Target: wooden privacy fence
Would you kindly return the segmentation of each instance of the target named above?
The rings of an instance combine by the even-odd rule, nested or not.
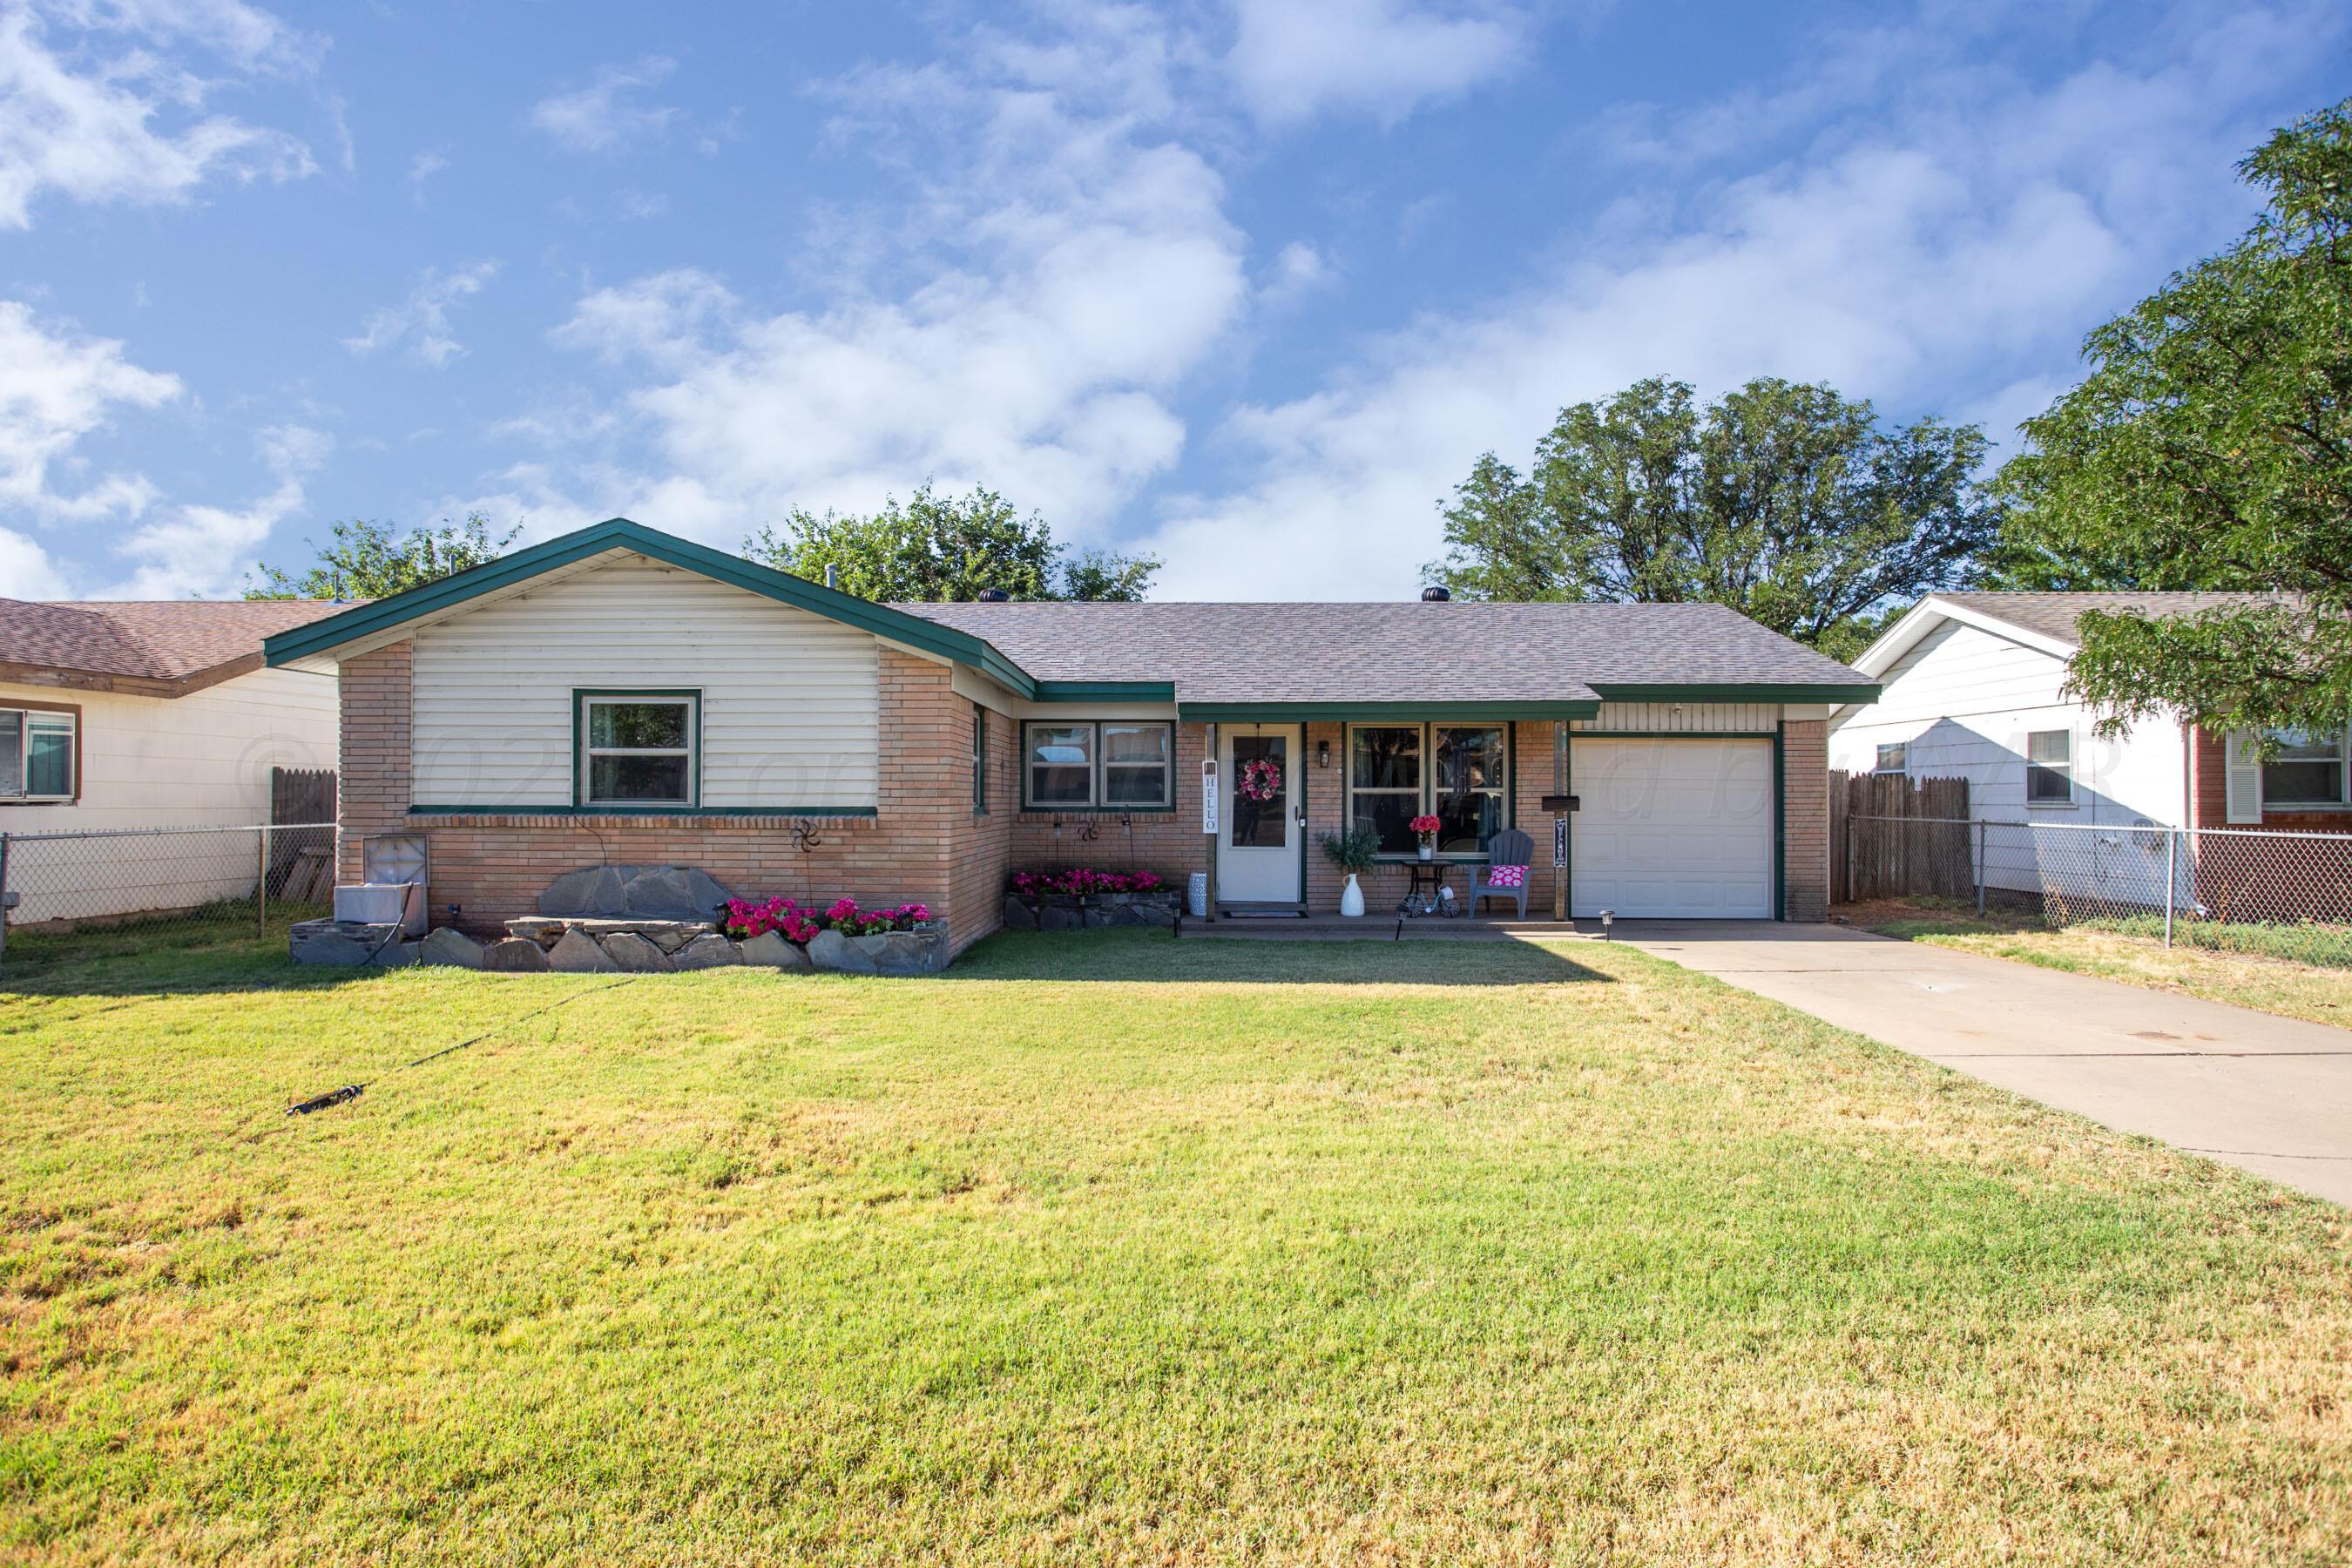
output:
[[[306,829],[268,835],[266,897],[291,903],[323,903],[331,898],[334,882],[334,847],[332,828],[310,826],[334,823],[337,819],[337,773],[333,770],[301,770],[272,767],[269,822],[274,826],[302,825]]]
[[[1975,894],[1974,840],[1969,822],[1969,784],[1964,777],[1914,779],[1894,774],[1853,774],[1832,772],[1830,778],[1831,898],[1832,902],[1923,894],[1961,898]]]

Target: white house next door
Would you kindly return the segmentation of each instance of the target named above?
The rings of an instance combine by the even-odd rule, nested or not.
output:
[[[1297,725],[1230,726],[1222,729],[1219,744],[1219,768],[1224,802],[1217,845],[1217,898],[1220,903],[1297,903],[1300,901],[1305,835],[1304,805],[1298,773],[1304,730]]]

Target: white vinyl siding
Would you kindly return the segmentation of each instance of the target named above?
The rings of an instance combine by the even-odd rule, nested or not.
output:
[[[573,691],[688,688],[701,692],[700,805],[705,809],[871,808],[878,803],[879,653],[876,637],[817,616],[635,556],[536,585],[525,594],[459,612],[415,634],[413,672],[414,798],[418,805],[570,808],[573,793]]]
[[[1602,702],[1594,719],[1571,721],[1571,731],[1662,732],[1769,732],[1777,728],[1782,716],[1778,704],[1706,702]]]

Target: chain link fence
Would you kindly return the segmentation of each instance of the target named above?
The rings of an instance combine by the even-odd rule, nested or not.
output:
[[[335,881],[335,826],[331,823],[0,834],[0,917],[5,921],[0,963],[10,967],[55,960],[100,942],[186,944],[283,936],[293,921],[330,914]]]
[[[1979,912],[2036,912],[2051,927],[2084,927],[2162,942],[2352,969],[2352,836],[2299,832],[1855,816],[1847,820],[1844,853],[1848,894],[1853,900],[1973,897]]]

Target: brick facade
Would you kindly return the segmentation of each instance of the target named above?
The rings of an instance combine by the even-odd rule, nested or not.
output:
[[[958,949],[997,929],[1010,827],[973,811],[970,778],[971,703],[953,690],[948,668],[887,648],[881,653],[880,724],[892,742],[881,760],[877,816],[810,819],[813,839],[803,839],[794,820],[761,816],[547,816],[500,814],[410,816],[410,645],[402,643],[347,660],[341,666],[343,784],[340,809],[341,875],[356,881],[362,838],[377,833],[423,831],[431,845],[429,900],[433,921],[490,935],[508,919],[535,912],[538,892],[562,872],[597,864],[697,865],[741,896],[780,894],[810,903],[846,895],[869,907],[919,900],[946,917]],[[1003,767],[1014,745],[1008,727],[992,729],[992,768]]]
[[[1786,920],[1817,921],[1827,918],[1829,880],[1828,843],[1827,721],[1790,721],[1781,723],[1783,908]]]
[[[2223,735],[2199,726],[2189,726],[2190,827],[2218,829],[2234,827],[2345,834],[2352,834],[2352,814],[2343,810],[2274,808],[2266,804],[2260,823],[2230,823],[2226,803],[2226,746]]]

